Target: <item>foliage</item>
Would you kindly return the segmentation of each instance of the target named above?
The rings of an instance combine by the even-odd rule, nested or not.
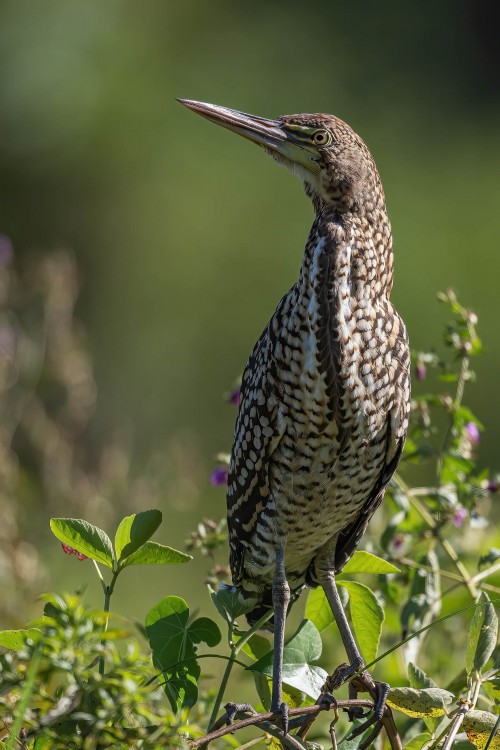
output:
[[[445,332],[445,354],[418,352],[413,354],[418,385],[412,403],[412,424],[402,463],[387,492],[386,512],[377,514],[379,544],[355,553],[337,580],[367,667],[397,683],[389,691],[388,706],[395,712],[397,731],[386,722],[386,736],[377,738],[378,748],[395,747],[398,730],[409,750],[499,746],[498,717],[500,713],[500,656],[496,605],[500,592],[494,578],[500,569],[498,548],[480,549],[489,534],[488,512],[497,488],[497,478],[478,468],[477,455],[483,426],[463,401],[465,386],[475,378],[470,363],[481,352],[476,315],[460,305],[451,290],[439,297],[453,317]],[[213,746],[223,748],[240,746],[219,715],[230,684],[246,691],[253,678],[257,696],[253,702],[261,712],[269,709],[273,654],[271,641],[259,632],[271,613],[248,629],[243,617],[256,603],[220,580],[227,577],[225,523],[204,519],[186,545],[211,561],[207,579],[215,619],[193,614],[193,606],[179,596],[166,595],[134,625],[110,612],[114,591],[132,566],[187,564],[191,555],[151,540],[163,520],[161,512],[153,509],[128,515],[120,521],[113,539],[102,529],[80,518],[53,518],[49,526],[65,552],[93,565],[102,587],[104,605],[100,611],[87,609],[82,594],[46,595],[43,615],[25,628],[0,631],[0,747],[9,750],[57,748],[182,748],[202,746],[204,733],[216,727]],[[304,618],[288,636],[284,652],[284,694],[293,724],[291,738],[284,737],[278,725],[242,706],[235,711],[244,726],[253,725],[246,747],[259,742],[272,747],[306,747],[305,733],[320,746],[331,745],[336,734],[350,735],[351,726],[335,713],[330,732],[317,718],[328,706],[316,704],[335,665],[330,656],[336,640],[333,617],[321,589],[308,592]],[[347,750],[359,748],[370,732],[360,729],[342,743]],[[218,454],[218,473],[214,485],[224,484],[226,454]],[[223,676],[214,678],[206,663],[224,663]],[[304,730],[300,736],[292,732],[299,725]],[[433,376],[436,382],[421,394]],[[228,402],[238,404],[233,391]]]

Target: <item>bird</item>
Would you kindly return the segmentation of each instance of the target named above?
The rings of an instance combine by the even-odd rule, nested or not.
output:
[[[227,505],[231,571],[234,585],[256,605],[246,617],[251,625],[273,612],[274,644],[271,712],[286,712],[282,690],[284,637],[287,612],[305,586],[322,587],[336,621],[349,661],[336,675],[337,685],[359,673],[364,662],[353,636],[334,580],[357,548],[401,458],[408,427],[410,408],[410,349],[405,324],[390,300],[393,283],[392,235],[381,178],[368,147],[347,123],[330,114],[294,114],[267,119],[217,105],[185,99],[177,100],[188,109],[262,147],[266,154],[300,178],[313,207],[315,217],[306,243],[297,281],[283,296],[252,350],[243,374],[228,476]],[[387,690],[381,689],[377,709],[381,712]]]

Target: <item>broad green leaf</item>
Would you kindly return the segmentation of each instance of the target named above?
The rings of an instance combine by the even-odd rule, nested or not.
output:
[[[171,665],[184,658],[192,655],[192,647],[191,642],[187,640],[186,633],[189,616],[189,609],[187,603],[179,597],[169,596],[162,600],[147,613],[146,620],[146,631],[154,657],[164,667]]]
[[[37,642],[41,635],[41,631],[36,628],[27,628],[29,629],[7,630],[0,631],[0,646],[16,651],[17,651],[24,647],[28,639]]]
[[[254,633],[246,643],[240,649],[255,661],[261,658],[272,649],[272,645],[268,639],[258,633]]]
[[[346,564],[342,570],[342,573],[355,574],[361,573],[380,574],[399,573],[399,569],[387,561],[373,554],[366,551],[356,551],[350,560]]]
[[[195,620],[189,627],[187,631],[188,636],[192,644],[206,643],[210,647],[215,647],[221,640],[221,633],[219,628],[214,621],[206,617],[202,617]]]
[[[163,672],[165,691],[174,710],[179,710],[183,707],[190,707],[196,703],[198,694],[197,685],[200,675],[200,668],[196,660],[196,645],[202,642],[215,646],[220,640],[221,634],[216,624],[208,618],[199,618],[189,626],[189,609],[187,603],[179,597],[169,596],[160,601],[146,616],[146,631],[153,654],[154,665]]]
[[[374,593],[366,586],[357,582],[341,580],[337,584],[346,588],[349,594],[349,604],[353,628],[362,654],[367,664],[376,658],[381,635],[384,618],[384,612]]]
[[[433,717],[442,716],[448,713],[448,707],[451,707],[455,699],[453,694],[438,688],[430,688],[418,690],[413,688],[405,687],[391,688],[387,700],[387,704],[392,708],[412,717],[416,718]]]
[[[123,567],[142,564],[155,565],[176,564],[185,563],[191,560],[192,556],[165,545],[150,541],[146,541],[139,549],[134,552],[122,562]]]
[[[484,667],[494,651],[497,639],[498,631],[498,619],[495,612],[494,607],[484,592],[483,592],[475,610],[470,624],[467,641],[465,659],[466,670],[469,675],[476,671],[480,672]]]
[[[422,670],[412,663],[408,663],[408,676],[411,688],[420,689],[433,688],[437,688],[437,686],[432,679],[427,676]],[[440,720],[440,719],[427,716],[422,719],[426,727],[432,734]]]
[[[478,750],[484,750],[493,731],[494,731],[498,716],[485,711],[471,710],[466,715],[463,722],[462,727],[466,733],[469,741],[473,743]],[[500,725],[496,729],[489,746],[489,750],[500,750]]]
[[[312,622],[304,619],[296,632],[285,645],[283,656],[283,681],[288,685],[307,694],[314,699],[318,697],[327,676],[325,670],[313,664],[321,655],[322,647],[321,638],[319,632]],[[272,677],[273,650],[246,669],[258,672],[267,676]]]
[[[105,532],[101,529],[81,519],[63,518],[52,518],[50,522],[50,527],[53,533],[60,541],[78,551],[112,569],[114,562],[114,554],[111,541]]]
[[[142,546],[145,542],[149,540],[161,524],[162,516],[160,510],[152,509],[125,517],[120,523],[116,532],[115,539],[115,550],[117,559],[119,562],[128,557]]]
[[[436,688],[437,686],[435,682],[430,678],[426,674],[426,673],[414,664],[410,662],[408,665],[408,678],[410,683],[410,687],[418,689],[425,688]]]
[[[431,739],[431,735],[428,733],[422,733],[413,737],[409,742],[405,744],[405,750],[422,750],[426,742],[427,742]]]
[[[257,603],[257,598],[245,596],[235,586],[231,586],[220,582],[217,591],[211,593],[211,597],[214,604],[221,615],[228,623],[234,622],[239,617],[251,611]]]
[[[319,587],[309,592],[306,604],[305,613],[305,617],[313,623],[317,629],[321,632],[327,628],[334,620],[332,611],[322,588]]]

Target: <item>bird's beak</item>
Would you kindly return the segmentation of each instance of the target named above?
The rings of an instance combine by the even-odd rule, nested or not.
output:
[[[316,160],[319,155],[318,151],[311,145],[306,144],[295,139],[292,133],[286,131],[281,121],[267,119],[217,105],[185,99],[177,99],[181,104],[215,123],[224,127],[269,150],[273,151],[280,155],[293,164],[299,164],[316,174],[320,171]]]

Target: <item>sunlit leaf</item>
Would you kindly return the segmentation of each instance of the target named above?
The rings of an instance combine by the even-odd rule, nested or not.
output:
[[[285,645],[283,656],[283,681],[288,685],[307,694],[314,699],[318,698],[327,676],[326,671],[313,664],[321,655],[322,649],[321,638],[319,632],[312,622],[304,619],[296,632]],[[260,673],[272,677],[273,655],[273,650],[246,669]]]
[[[442,716],[448,713],[448,708],[453,704],[455,699],[453,694],[445,690],[437,688],[417,689],[406,687],[390,688],[387,702],[390,707],[414,718],[433,717]]]
[[[483,592],[475,610],[470,625],[467,640],[465,659],[466,670],[469,675],[476,671],[480,672],[484,667],[493,653],[496,644],[498,632],[498,619],[493,605],[489,600],[485,593]]]
[[[176,564],[189,562],[192,558],[192,556],[165,545],[160,544],[156,542],[147,541],[138,549],[134,552],[122,562],[123,567],[142,564],[153,565],[157,565]]]
[[[17,651],[24,647],[28,639],[34,642],[38,641],[41,635],[41,631],[36,628],[26,628],[28,629],[6,630],[0,631],[0,646],[9,649]]]
[[[357,582],[341,580],[337,584],[346,588],[349,594],[349,605],[353,627],[359,647],[366,663],[373,661],[376,657],[381,635],[384,618],[384,612],[374,593],[365,585]]]
[[[242,646],[241,650],[251,658],[256,661],[261,658],[272,649],[272,644],[268,639],[258,633],[254,633],[246,643]]]
[[[151,509],[123,518],[118,527],[115,537],[115,549],[118,562],[128,557],[142,546],[153,535],[160,525],[162,520],[162,515],[160,511],[155,509]]]
[[[305,613],[305,617],[313,623],[320,632],[326,629],[334,620],[332,611],[322,588],[318,587],[309,591],[306,604]]]
[[[111,541],[106,533],[101,529],[81,519],[65,518],[52,518],[50,522],[50,527],[53,533],[60,541],[78,551],[112,569],[114,561],[114,553]]]
[[[354,554],[346,564],[342,570],[342,574],[356,574],[360,573],[379,574],[387,574],[400,572],[398,568],[389,562],[373,554],[366,551],[358,550]]]
[[[499,750],[500,746],[500,726],[494,728],[499,717],[486,711],[470,710],[465,717],[462,726],[467,735],[468,739],[473,743],[478,750],[484,750],[493,731],[495,730],[489,746],[489,750]]]

